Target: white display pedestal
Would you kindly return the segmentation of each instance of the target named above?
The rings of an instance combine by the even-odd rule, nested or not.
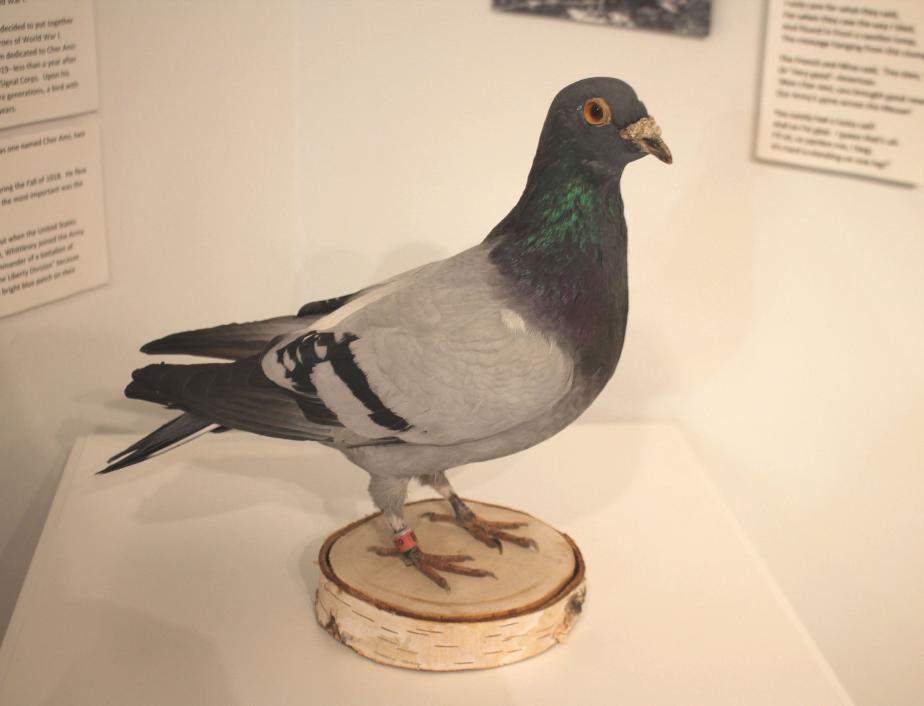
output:
[[[847,704],[851,702],[709,482],[681,434],[664,425],[578,425],[538,447],[512,457],[459,470],[450,476],[463,496],[523,509],[569,534],[580,545],[586,562],[590,599],[567,644],[520,663],[493,670],[439,674],[414,672],[371,663],[330,638],[316,623],[313,602],[318,582],[317,552],[327,534],[373,510],[364,492],[368,477],[332,451],[316,445],[229,434],[207,437],[133,468],[100,478],[92,475],[112,453],[134,440],[132,436],[96,435],[79,441],[71,455],[0,653],[0,702],[1,706],[66,705],[285,705],[306,703],[434,705],[543,704],[722,705]],[[419,488],[413,498],[430,496]]]

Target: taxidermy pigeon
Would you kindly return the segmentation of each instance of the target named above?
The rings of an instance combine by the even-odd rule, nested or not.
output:
[[[510,213],[477,245],[445,260],[428,264],[351,294],[304,305],[296,315],[172,334],[143,346],[144,353],[197,355],[233,361],[192,365],[152,364],[135,371],[125,393],[128,397],[164,404],[183,413],[117,455],[100,474],[132,465],[204,432],[234,429],[287,439],[315,441],[334,448],[371,475],[370,495],[394,532],[394,548],[369,548],[382,556],[399,557],[445,589],[449,584],[439,572],[488,577],[488,571],[459,565],[472,557],[425,553],[402,517],[409,479],[417,478],[448,500],[453,514],[430,514],[429,520],[455,523],[488,546],[502,550],[502,540],[528,548],[534,541],[509,532],[519,526],[478,518],[453,490],[444,472],[459,465],[496,458],[531,447],[564,429],[588,407],[613,374],[623,345],[627,316],[627,232],[619,181],[627,164],[650,153],[667,164],[673,160],[657,125],[628,83],[612,78],[591,78],[571,84],[557,94],[548,112],[524,192]]]

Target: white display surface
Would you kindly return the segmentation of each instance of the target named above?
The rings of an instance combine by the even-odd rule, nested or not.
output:
[[[364,495],[366,476],[332,451],[316,446],[227,434],[198,441],[135,468],[104,477],[92,476],[108,456],[135,439],[128,436],[90,436],[74,446],[0,654],[0,705],[9,706],[52,705],[375,703],[428,704],[573,704],[718,705],[847,704],[851,702],[708,481],[688,445],[673,427],[658,425],[578,425],[531,451],[454,474],[462,495],[518,507],[553,524],[576,539],[587,561],[589,590],[585,613],[567,642],[534,659],[498,670],[440,675],[408,672],[367,662],[330,638],[313,620],[312,600],[317,581],[316,555],[325,535],[373,508]]]

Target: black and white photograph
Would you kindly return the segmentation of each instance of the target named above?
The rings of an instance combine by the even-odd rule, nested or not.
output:
[[[712,0],[493,0],[494,9],[499,10],[635,29],[652,30],[690,36],[703,37],[709,35]]]

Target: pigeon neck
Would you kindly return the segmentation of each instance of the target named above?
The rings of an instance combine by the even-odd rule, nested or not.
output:
[[[608,335],[613,324],[614,308],[619,309],[626,296],[626,227],[619,184],[621,174],[601,174],[588,167],[557,162],[543,165],[537,161],[532,170],[525,190],[518,204],[487,238],[492,243],[491,258],[503,273],[512,280],[518,293],[523,296],[540,320],[555,330],[564,331],[576,344],[586,345],[596,337]]]
[[[597,174],[588,165],[581,169],[574,165],[558,162],[549,165],[534,164],[523,194],[512,214],[524,237],[518,239],[525,248],[563,252],[578,249],[584,253],[591,245],[602,244],[618,231],[624,235],[625,228],[622,200],[619,187],[621,174]]]

